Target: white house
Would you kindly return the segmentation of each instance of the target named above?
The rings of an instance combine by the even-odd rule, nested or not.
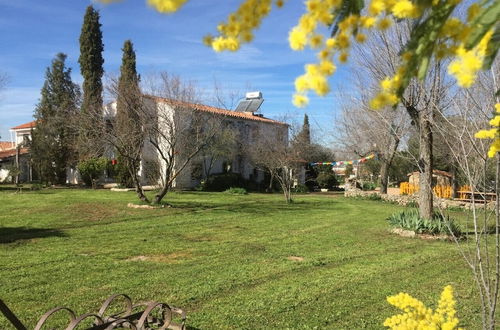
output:
[[[222,121],[225,126],[229,126],[238,131],[239,139],[249,145],[261,135],[276,137],[275,141],[279,143],[288,144],[288,124],[265,117],[261,114],[249,111],[232,111],[206,105],[182,102],[182,107],[174,107],[171,100],[165,98],[150,96],[144,96],[145,109],[158,113],[158,118],[172,118],[176,116],[183,116],[186,108],[193,109],[199,113],[214,116]],[[219,159],[214,161],[210,171],[210,175],[228,172],[238,173],[245,179],[261,183],[264,179],[264,173],[253,166],[248,157],[243,153],[235,153],[233,159]],[[179,189],[190,189],[196,187],[202,180],[206,179],[206,159],[197,158],[191,161],[173,183],[173,187]],[[143,149],[142,163],[146,164],[152,161],[158,160],[159,155],[149,142],[145,141]],[[112,117],[116,115],[116,102],[112,102],[106,106],[106,115]],[[144,184],[149,184],[145,171],[141,171],[141,178]],[[164,163],[159,172],[164,173]]]
[[[11,137],[11,141],[8,142],[4,141],[0,141],[0,182],[11,181],[12,179],[9,174],[9,169],[13,167],[19,167],[20,171],[19,182],[31,181],[33,173],[29,157],[29,151],[26,145],[31,139],[31,131],[35,126],[35,121],[26,123],[10,128]]]

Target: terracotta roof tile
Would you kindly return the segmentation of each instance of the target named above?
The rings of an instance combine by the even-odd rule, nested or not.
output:
[[[31,128],[36,126],[36,121],[32,121],[30,122],[16,126],[11,128],[12,130],[21,129]]]
[[[15,144],[14,142],[4,141],[0,141],[0,151],[8,150],[13,149],[15,148]]]
[[[283,122],[278,121],[264,117],[258,116],[248,112],[242,112],[232,111],[210,106],[206,105],[192,103],[172,100],[165,98],[148,95],[144,96],[159,102],[172,103],[177,103],[185,105],[193,108],[197,110],[208,112],[225,116],[247,120],[257,121],[262,122],[273,124],[288,126],[288,124]]]
[[[12,157],[16,155],[16,149],[12,149],[10,150],[0,151],[0,160],[4,158],[7,158]],[[21,150],[20,148],[20,155],[23,155],[28,153],[30,151],[26,148],[22,148]]]

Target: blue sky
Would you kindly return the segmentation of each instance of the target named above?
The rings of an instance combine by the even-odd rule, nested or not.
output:
[[[287,40],[288,31],[294,26],[303,10],[303,1],[289,1],[283,9],[273,11],[258,31],[254,42],[235,53],[216,53],[202,44],[201,39],[206,33],[215,32],[215,26],[237,8],[239,0],[191,0],[177,13],[170,15],[159,14],[150,8],[141,0],[126,0],[110,5],[94,4],[100,11],[104,45],[105,71],[109,74],[118,74],[121,58],[121,50],[124,40],[131,39],[136,49],[139,73],[144,76],[164,71],[179,75],[187,80],[192,80],[209,95],[216,79],[225,92],[239,91],[244,98],[244,91],[257,90],[262,91],[265,101],[261,109],[265,116],[278,119],[285,116],[300,124],[304,113],[309,114],[314,136],[328,143],[338,108],[338,93],[333,92],[325,98],[312,98],[310,105],[304,109],[295,109],[291,103],[294,79],[303,72],[304,63],[314,61],[314,54],[307,52],[294,52],[288,47]],[[68,54],[67,65],[73,69],[72,78],[77,84],[82,81],[78,64],[79,48],[78,40],[85,9],[93,1],[87,0],[0,0],[0,71],[8,74],[9,82],[6,89],[0,93],[0,140],[9,140],[9,128],[32,120],[34,107],[38,102],[45,71],[56,53],[61,52]],[[335,74],[333,85],[341,84],[346,76],[342,69]]]

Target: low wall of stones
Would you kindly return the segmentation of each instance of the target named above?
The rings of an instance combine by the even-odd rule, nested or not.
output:
[[[363,191],[359,189],[355,188],[346,188],[344,195],[346,197],[355,197],[368,198],[372,195],[379,195],[382,200],[390,202],[404,206],[411,204],[415,205],[418,201],[418,195],[393,195],[381,194],[377,191]],[[453,200],[438,198],[434,196],[434,207],[443,209],[452,208],[460,208],[468,210],[473,208],[473,204],[468,202]],[[495,202],[490,202],[486,204],[486,209],[493,210],[497,204]],[[476,203],[476,209],[484,207],[484,204]]]

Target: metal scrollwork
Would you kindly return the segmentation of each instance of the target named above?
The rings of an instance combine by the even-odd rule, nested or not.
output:
[[[86,313],[77,317],[75,313],[71,309],[64,307],[57,307],[48,311],[40,318],[33,330],[42,330],[52,316],[61,311],[67,311],[69,318],[69,322],[65,329],[68,330],[75,330],[93,320],[93,326],[84,328],[88,330],[103,330],[122,329],[145,330],[151,330],[155,329],[160,330],[168,329],[185,330],[186,313],[180,308],[172,307],[167,304],[154,301],[133,305],[131,298],[124,294],[115,294],[106,299],[97,313]],[[0,299],[0,310],[14,326],[18,330],[25,330],[27,329],[8,308]],[[114,303],[115,307],[118,300],[124,302],[125,309],[117,313],[106,313]]]

